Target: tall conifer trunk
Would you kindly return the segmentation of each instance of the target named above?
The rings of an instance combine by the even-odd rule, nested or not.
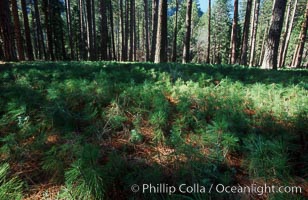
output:
[[[286,5],[287,1],[285,0],[275,0],[275,1],[272,18],[271,19],[269,31],[265,47],[265,51],[263,60],[261,68],[266,69],[277,69],[278,59],[278,51],[281,33]]]

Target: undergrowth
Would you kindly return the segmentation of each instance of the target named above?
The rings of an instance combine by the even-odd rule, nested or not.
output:
[[[240,175],[250,182],[266,182],[270,184],[297,183],[298,178],[308,182],[308,144],[307,140],[308,126],[308,71],[284,70],[274,72],[235,66],[213,66],[166,64],[156,65],[145,63],[63,62],[30,62],[0,66],[0,154],[1,162],[10,164],[12,172],[7,180],[8,164],[0,165],[0,196],[9,194],[13,198],[21,198],[22,193],[27,196],[31,187],[45,183],[61,186],[57,199],[239,199],[236,195],[212,193],[202,194],[175,194],[170,196],[166,194],[133,193],[130,189],[131,185],[149,183],[155,185],[162,183],[177,186],[183,184],[192,185],[196,183],[209,187],[213,184],[240,185],[248,183],[237,178]],[[303,198],[296,195],[286,195],[281,197],[291,199]],[[278,194],[270,195],[270,199],[280,198]]]

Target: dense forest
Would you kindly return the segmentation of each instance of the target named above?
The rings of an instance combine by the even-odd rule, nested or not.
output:
[[[217,64],[224,63],[257,66],[264,68],[297,67],[307,67],[308,55],[307,46],[305,50],[308,18],[308,5],[306,0],[276,0],[247,0],[239,1],[224,0],[208,1],[207,12],[202,12],[198,1],[168,0],[109,0],[105,1],[83,0],[10,0],[3,0],[0,5],[1,21],[1,26],[0,58],[7,61],[40,60],[96,60],[129,61],[178,62],[208,63]]]
[[[256,200],[303,200],[308,198],[308,46],[307,42],[308,14],[308,0],[0,0],[0,200],[125,200],[202,200],[206,199],[223,200],[251,199]]]

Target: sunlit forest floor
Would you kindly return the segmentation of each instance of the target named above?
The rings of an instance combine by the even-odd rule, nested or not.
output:
[[[94,62],[25,62],[27,63],[0,64],[0,199],[240,199],[306,199],[308,195],[308,70],[288,70],[270,71],[226,65],[165,64]],[[219,184],[234,186],[254,184],[258,185],[301,186],[302,194],[275,193],[255,194],[257,193],[236,194],[212,192],[196,193],[155,194],[147,192],[132,193],[131,185],[151,184],[156,185],[162,183],[172,186],[199,184],[207,188]]]

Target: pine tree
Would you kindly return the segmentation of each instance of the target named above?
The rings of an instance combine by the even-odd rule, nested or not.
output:
[[[179,0],[175,0],[175,18],[174,25],[173,36],[172,53],[172,62],[176,62],[177,58],[177,42],[178,26],[178,16],[179,4]]]
[[[308,22],[308,2],[307,2],[305,14],[304,19],[302,23],[301,31],[299,37],[299,41],[297,53],[293,55],[297,58],[295,58],[295,62],[293,63],[293,67],[299,68],[301,65],[301,64],[303,57],[304,46],[306,41],[307,36]]]
[[[208,44],[207,48],[206,61],[208,63],[210,63],[210,59],[211,45],[211,0],[209,0],[208,3],[208,39],[207,37]]]
[[[251,12],[252,4],[252,0],[247,0],[246,12],[245,16],[245,20],[243,33],[242,40],[241,51],[240,64],[243,65],[247,65],[247,59],[248,49],[248,45],[250,21]]]
[[[67,24],[69,40],[70,51],[70,56],[71,60],[73,60],[75,56],[75,52],[73,44],[73,36],[72,27],[71,20],[72,22],[71,15],[71,5],[70,0],[65,0],[66,8],[66,14]]]
[[[144,24],[145,36],[144,41],[145,39],[145,61],[149,61],[150,60],[149,39],[149,19],[148,8],[149,10],[148,5],[148,0],[144,0]]]
[[[50,4],[48,0],[43,0],[42,3],[42,5],[45,17],[45,23],[47,35],[48,54],[49,59],[54,60],[55,60],[53,44],[52,29],[51,21],[50,20],[51,12],[51,8]]]
[[[41,22],[39,10],[38,6],[38,2],[37,0],[33,0],[35,16],[36,24],[36,29],[38,41],[39,55],[39,59],[43,59],[44,56],[44,59],[47,59],[46,51],[45,46],[43,32]]]
[[[234,8],[233,21],[232,26],[231,41],[230,50],[231,48],[230,60],[230,64],[235,64],[236,62],[237,56],[236,51],[237,53],[237,35],[238,29],[237,31],[238,23],[238,0],[234,0]]]
[[[183,56],[182,63],[186,63],[190,61],[190,48],[191,30],[191,24],[192,6],[192,0],[187,0],[186,20],[185,23],[186,29],[185,42],[184,40]]]
[[[218,64],[223,63],[227,63],[228,62],[230,50],[229,49],[230,45],[231,23],[231,19],[229,14],[230,12],[229,0],[217,0],[213,7],[212,11],[211,39],[213,44],[212,47],[213,51],[212,52],[212,63],[216,63]]]
[[[298,0],[295,0],[292,14],[290,21],[290,22],[286,24],[290,26],[287,26],[286,35],[286,36],[282,43],[281,49],[281,53],[279,57],[279,67],[281,67],[285,65],[285,62],[288,50],[290,38],[291,38],[291,35],[294,22],[295,15],[297,7],[297,4]],[[290,6],[292,1],[292,0],[290,2]]]
[[[102,29],[101,36],[101,46],[102,60],[107,60],[108,58],[107,52],[108,46],[108,34],[107,17],[107,7],[106,2],[105,0],[101,0],[101,18],[102,22],[101,24],[102,26],[101,31]]]
[[[10,10],[9,5],[9,1],[7,0],[1,0],[0,3],[0,33],[3,40],[3,44],[4,58],[5,61],[16,61],[17,59],[15,51],[14,32],[13,26],[12,26]]]
[[[256,38],[258,26],[259,10],[260,4],[260,0],[255,0],[254,4],[254,8],[253,23],[252,29],[251,46],[250,57],[249,66],[253,66],[254,64],[255,54],[256,42]]]
[[[26,0],[21,0],[22,11],[23,15],[24,23],[25,32],[26,40],[26,51],[28,59],[29,60],[34,60],[33,50],[32,46],[32,42],[30,33],[30,29],[27,10]]]
[[[283,22],[286,5],[287,1],[283,0],[276,0],[274,5],[273,14],[271,19],[269,31],[268,36],[266,41],[264,57],[261,68],[266,69],[277,69],[278,59],[278,50],[280,38]]]
[[[13,17],[14,21],[15,36],[17,45],[18,55],[19,60],[25,60],[24,51],[23,43],[23,39],[21,33],[19,17],[18,13],[17,0],[11,0],[12,8]]]
[[[152,0],[152,33],[151,50],[151,61],[154,61],[155,59],[156,46],[157,40],[157,34],[158,18],[158,12],[159,0]]]
[[[167,0],[161,0],[159,3],[158,22],[157,31],[156,44],[155,59],[155,63],[157,63],[166,62],[167,60],[167,17],[167,6],[168,8]]]

